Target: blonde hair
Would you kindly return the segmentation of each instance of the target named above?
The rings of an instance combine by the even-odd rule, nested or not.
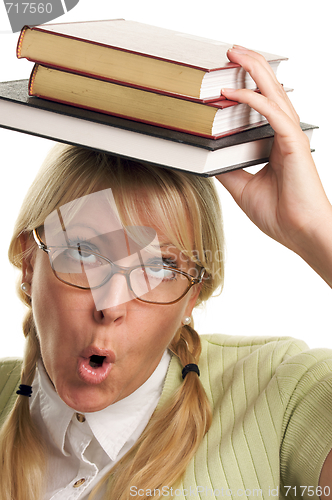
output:
[[[220,207],[212,180],[177,171],[165,169],[127,160],[78,147],[58,145],[49,154],[25,198],[17,220],[9,250],[9,260],[21,270],[24,256],[19,236],[26,233],[30,239],[32,230],[42,225],[46,217],[59,206],[89,193],[111,187],[117,207],[124,224],[141,225],[140,214],[169,237],[172,243],[195,262],[207,269],[197,303],[207,300],[216,289],[223,286],[223,236]],[[136,444],[114,467],[102,482],[108,481],[108,488],[105,499],[128,500],[131,484],[144,490],[161,488],[173,484],[180,479],[211,423],[211,413],[208,399],[197,375],[191,371],[185,378],[179,389],[160,409],[156,410],[145,430]],[[41,498],[45,472],[45,452],[42,441],[30,415],[28,398],[19,396],[0,433],[0,500],[36,500]],[[36,363],[40,355],[40,348],[31,308],[30,298],[18,288],[18,293],[21,299],[29,308],[23,324],[26,346],[20,383],[31,385],[35,375]],[[201,349],[199,336],[191,326],[183,326],[176,333],[169,347],[183,366],[189,363],[198,363]]]

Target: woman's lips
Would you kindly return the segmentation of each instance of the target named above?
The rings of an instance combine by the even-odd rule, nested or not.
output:
[[[90,346],[81,353],[78,359],[77,372],[80,379],[87,384],[99,384],[105,380],[109,374],[115,361],[115,354],[109,350],[99,348],[94,346]]]

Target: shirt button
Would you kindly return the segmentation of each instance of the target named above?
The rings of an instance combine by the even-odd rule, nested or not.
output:
[[[74,488],[78,488],[79,487],[85,483],[85,478],[81,478],[81,479],[75,482],[73,486]]]
[[[79,413],[76,413],[76,417],[79,422],[82,423],[86,421],[84,420],[86,420],[84,415]]]

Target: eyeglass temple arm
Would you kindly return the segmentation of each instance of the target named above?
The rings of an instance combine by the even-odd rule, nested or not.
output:
[[[35,241],[39,248],[48,253],[49,251],[46,245],[44,244],[39,235],[37,229],[33,229],[33,236]]]
[[[199,277],[197,278],[192,278],[192,280],[193,284],[197,284],[201,283],[205,272],[205,268],[203,267],[202,266]]]

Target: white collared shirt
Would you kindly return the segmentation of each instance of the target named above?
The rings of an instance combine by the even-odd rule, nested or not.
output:
[[[102,478],[113,466],[135,443],[143,431],[158,403],[163,387],[166,374],[171,356],[167,350],[156,369],[147,381],[132,394],[102,410],[97,412],[81,414],[76,412],[61,400],[50,381],[40,360],[33,386],[33,392],[30,403],[31,415],[45,442],[47,447],[48,470],[46,475],[44,500],[86,500],[89,494]],[[96,497],[101,498],[104,488]]]

